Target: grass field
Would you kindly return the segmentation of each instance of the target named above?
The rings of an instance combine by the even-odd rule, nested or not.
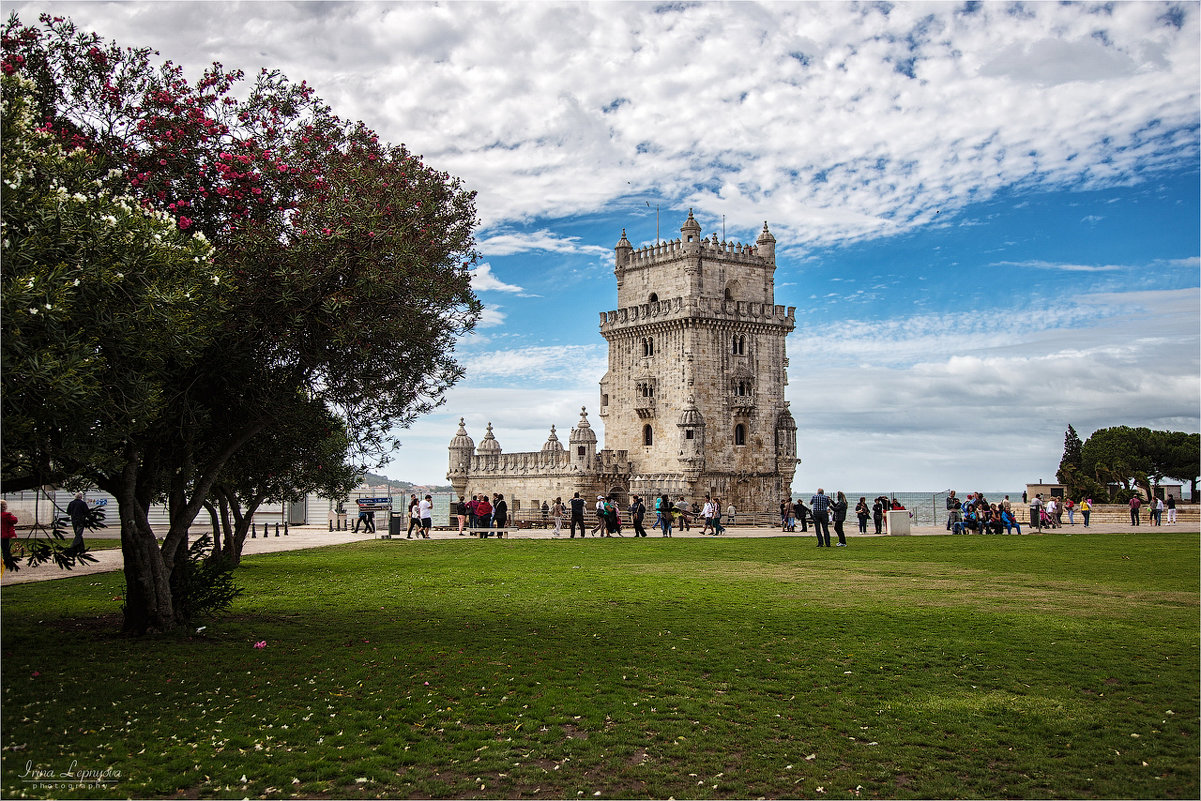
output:
[[[665,540],[371,542],[248,558],[237,574],[246,592],[231,617],[185,635],[135,640],[116,635],[122,575],[86,576],[3,589],[3,760],[0,791],[5,797],[459,797],[463,798],[1198,797],[1199,543],[1197,534],[863,539],[844,549],[815,549],[808,538]]]

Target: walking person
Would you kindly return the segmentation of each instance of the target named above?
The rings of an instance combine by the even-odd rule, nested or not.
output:
[[[68,552],[77,554],[82,553],[85,549],[83,534],[89,514],[89,508],[87,503],[83,498],[83,492],[77,492],[74,499],[67,505],[67,512],[70,517],[74,532],[74,540]]]
[[[861,534],[867,534],[867,524],[871,514],[870,509],[867,504],[865,496],[861,496],[855,508],[855,512],[858,519],[858,527]]]
[[[736,513],[736,509],[733,503],[731,503],[726,507],[727,523],[729,525],[734,525]]]
[[[726,530],[721,521],[722,516],[721,511],[721,502],[719,498],[714,498],[713,502],[714,510],[713,526],[714,528],[714,536],[719,536]]]
[[[1172,494],[1168,494],[1167,499],[1167,503],[1168,521],[1169,525],[1177,523],[1176,510],[1176,502]]]
[[[432,511],[433,507],[431,495],[426,494],[419,505],[418,511],[421,523],[421,536],[426,539],[430,539],[430,532],[432,528]]]
[[[1066,498],[1063,505],[1069,517],[1069,525],[1075,526],[1074,515],[1077,510],[1077,506],[1072,499]]]
[[[1086,498],[1080,502],[1080,509],[1083,519],[1083,525],[1085,528],[1089,527],[1089,521],[1092,505],[1091,499]]]
[[[657,496],[654,501],[654,510],[657,518],[652,526],[652,529],[657,529],[661,527],[662,521],[662,517],[661,508],[662,498]]]
[[[1132,526],[1140,526],[1140,515],[1141,499],[1136,495],[1130,498],[1129,504],[1131,521]]]
[[[790,499],[785,499],[780,502],[780,514],[782,529],[783,533],[791,530],[792,507]]]
[[[661,498],[662,526],[662,537],[671,537],[674,510],[673,505],[668,495],[664,494]]]
[[[818,547],[830,547],[829,520],[830,498],[824,494],[824,489],[819,487],[816,494],[811,497],[810,506],[813,515],[815,532],[818,540]]]
[[[1164,506],[1163,500],[1159,498],[1156,498],[1152,507],[1151,516],[1152,514],[1154,526],[1162,526],[1162,517]]]
[[[837,547],[844,547],[847,545],[844,532],[844,525],[848,510],[848,502],[846,496],[841,490],[836,493],[836,500],[831,505],[831,510],[833,517],[834,525],[834,529],[838,539]]]
[[[498,539],[503,538],[505,533],[504,529],[506,525],[508,508],[503,493],[497,493],[493,505],[493,519],[497,532]]]
[[[605,536],[610,537],[614,534],[621,537],[620,521],[617,504],[613,496],[607,496],[604,501],[603,510],[603,516],[605,528]]]
[[[16,531],[17,517],[9,511],[7,501],[0,500],[0,549],[2,549],[3,564],[5,569],[9,571],[18,571],[19,567],[12,555],[11,548],[12,542],[17,536]]]
[[[407,509],[409,520],[406,538],[411,538],[414,528],[418,529],[418,533],[420,536],[420,515],[419,510],[420,504],[417,494],[411,494]]]
[[[882,527],[884,510],[883,503],[880,497],[877,497],[873,503],[872,512],[874,527],[874,533],[878,535],[882,534]]]
[[[704,504],[702,506],[702,517],[704,521],[702,526],[701,535],[705,535],[707,531],[712,530],[712,534],[717,534],[713,524],[714,514],[714,505],[709,495],[706,495]],[[720,510],[716,513],[720,516]]]
[[[465,536],[464,530],[467,517],[467,506],[463,496],[460,496],[459,500],[456,506],[456,516],[458,524],[458,536]]]
[[[643,520],[646,512],[646,508],[640,496],[635,495],[630,508],[630,512],[632,523],[636,537],[647,537],[647,533],[643,526]]]
[[[597,496],[597,500],[594,509],[597,521],[591,531],[592,536],[596,536],[605,528],[605,500],[604,496]],[[606,534],[601,536],[608,536]]]
[[[676,504],[676,510],[680,513],[679,522],[683,531],[690,531],[690,520],[691,506],[685,497],[681,496],[679,500]]]
[[[569,502],[570,510],[570,538],[575,538],[576,527],[578,524],[581,539],[585,537],[586,529],[586,525],[584,517],[585,502],[580,496],[578,490]]]
[[[556,497],[552,507],[551,514],[554,524],[554,529],[553,536],[558,537],[561,535],[561,529],[563,518],[565,514],[565,506],[560,497]]]

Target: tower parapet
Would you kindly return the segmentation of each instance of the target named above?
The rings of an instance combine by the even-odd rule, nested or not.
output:
[[[706,297],[675,297],[600,313],[600,326],[602,335],[609,331],[631,324],[636,325],[698,317],[731,322],[762,323],[772,325],[782,325],[790,331],[795,327],[795,307]]]

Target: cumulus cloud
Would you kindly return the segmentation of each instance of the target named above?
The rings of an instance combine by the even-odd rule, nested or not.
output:
[[[523,287],[505,283],[495,276],[489,263],[483,261],[470,271],[471,277],[471,287],[473,291],[495,291],[513,293],[524,293]]]
[[[804,476],[853,476],[862,483],[867,475],[881,488],[918,489],[932,487],[935,476],[966,480],[971,488],[1000,489],[1013,475],[1047,476],[1058,462],[1063,432],[1070,422],[1084,436],[1099,427],[1129,423],[1135,413],[1141,426],[1194,431],[1201,400],[1201,334],[1198,329],[1201,299],[1196,289],[1083,295],[1062,310],[1048,315],[1036,309],[1019,315],[927,315],[875,323],[855,323],[831,332],[801,331],[807,353],[822,353],[822,360],[795,359],[789,371],[793,414],[807,439],[801,443]]]
[[[486,255],[498,256],[529,252],[543,252],[591,255],[604,257],[610,254],[610,250],[599,246],[582,244],[578,236],[558,236],[545,228],[534,232],[525,233],[509,232],[492,234],[480,240],[478,247],[480,251]]]
[[[780,220],[778,237],[799,243],[826,243],[912,230],[1009,187],[1100,188],[1197,158],[1199,32],[1197,7],[1151,3],[1079,4],[721,4],[607,5],[572,3],[361,3],[58,3],[55,9],[128,44],[151,44],[194,71],[213,58],[249,71],[268,64],[310,82],[342,115],[365,120],[391,141],[401,141],[476,187],[485,225],[591,213],[624,197],[647,196],[674,207],[728,215],[731,230],[751,233],[761,219]],[[488,244],[494,254],[532,246],[556,251],[572,242],[498,232]],[[40,4],[9,4],[31,18]]]
[[[602,345],[564,345],[560,346],[534,346],[508,350],[502,349],[468,355],[462,361],[468,372],[474,379],[484,381],[508,380],[525,385],[556,385],[562,387],[588,387],[589,391],[596,387],[607,366],[607,352]]]

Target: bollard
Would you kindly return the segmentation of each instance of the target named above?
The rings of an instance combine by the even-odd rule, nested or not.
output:
[[[288,536],[288,521],[284,521],[284,537]]]
[[[268,538],[269,536],[269,523],[265,522],[264,525],[264,538]]]
[[[279,522],[275,523],[275,537],[279,537],[280,536],[279,529]]]
[[[252,521],[250,526],[251,538],[257,538],[256,530],[254,525]]]
[[[331,518],[329,521],[329,531],[332,532],[334,531],[334,522]]]

